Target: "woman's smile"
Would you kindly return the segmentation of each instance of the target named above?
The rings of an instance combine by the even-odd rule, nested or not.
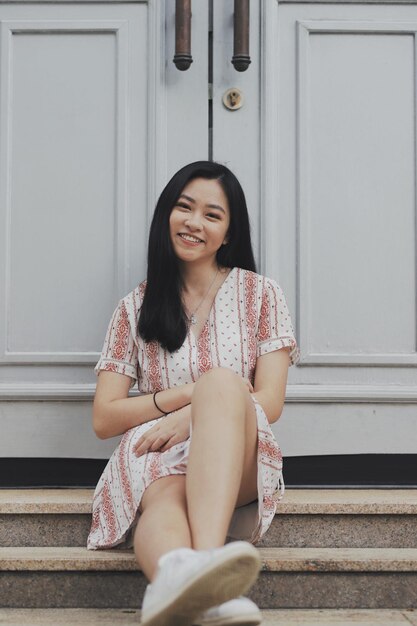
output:
[[[187,235],[184,236],[184,234],[178,234],[179,238],[187,245],[192,246],[196,246],[204,242],[200,240],[201,241],[197,241],[193,238],[194,239],[189,239]]]

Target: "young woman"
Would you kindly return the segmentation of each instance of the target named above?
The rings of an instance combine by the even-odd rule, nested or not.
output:
[[[200,160],[183,167],[172,177],[158,199],[149,234],[147,278],[119,302],[110,321],[101,356],[94,370],[99,374],[93,409],[93,424],[96,435],[102,439],[124,434],[100,478],[94,494],[92,523],[87,548],[133,547],[137,561],[149,581],[142,604],[142,623],[151,626],[174,624],[258,624],[261,620],[259,608],[243,595],[255,581],[260,568],[258,552],[254,546],[269,528],[284,489],[281,452],[270,425],[278,420],[283,409],[289,365],[297,363],[300,356],[283,290],[273,279],[257,274],[251,243],[249,218],[243,189],[233,173],[222,164]],[[128,398],[128,391],[137,382],[141,395]]]

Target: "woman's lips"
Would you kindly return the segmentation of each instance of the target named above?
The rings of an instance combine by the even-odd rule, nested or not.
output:
[[[201,244],[199,243],[204,243],[201,241],[197,242],[191,241],[188,240],[180,236],[182,235],[178,234],[178,236],[182,242],[190,246],[196,246]]]

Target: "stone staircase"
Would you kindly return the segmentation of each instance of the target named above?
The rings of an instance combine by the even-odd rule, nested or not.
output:
[[[272,625],[297,624],[380,625],[417,624],[417,490],[319,489],[288,489],[271,528],[258,546],[263,562],[262,572],[249,595],[263,610],[263,623]],[[88,551],[85,546],[91,520],[92,489],[46,489],[18,490],[6,489],[0,492],[0,625],[37,624],[139,624],[140,608],[146,580],[136,563],[132,550],[119,549]]]

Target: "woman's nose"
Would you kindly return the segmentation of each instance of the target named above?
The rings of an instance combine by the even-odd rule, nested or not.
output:
[[[201,219],[198,217],[199,216],[194,214],[194,215],[188,217],[188,218],[185,223],[190,227],[195,228],[201,228]]]

